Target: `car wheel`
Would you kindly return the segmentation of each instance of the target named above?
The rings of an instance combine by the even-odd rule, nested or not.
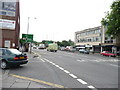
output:
[[[1,68],[3,69],[7,69],[8,67],[8,66],[6,61],[2,61],[1,64]]]

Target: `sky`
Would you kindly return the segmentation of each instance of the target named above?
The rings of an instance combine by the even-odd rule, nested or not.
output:
[[[26,34],[27,34],[28,22],[28,17],[30,17],[29,20],[29,30],[28,34],[33,34],[34,36],[34,40],[40,42],[43,40],[49,40],[58,41],[67,40],[72,39],[70,40],[74,41],[75,33],[76,31],[80,31],[85,29],[90,28],[96,27],[101,25],[101,21],[105,16],[105,12],[110,11],[110,6],[114,0],[20,0],[20,29],[20,35],[21,37],[23,33]]]

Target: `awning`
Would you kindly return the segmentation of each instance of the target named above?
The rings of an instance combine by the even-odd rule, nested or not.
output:
[[[86,48],[84,47],[75,47],[78,48]]]

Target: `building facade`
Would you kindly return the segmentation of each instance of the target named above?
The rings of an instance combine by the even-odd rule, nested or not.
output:
[[[101,43],[101,26],[99,26],[97,27],[91,28],[80,31],[75,32],[75,41],[76,45],[79,49],[82,48],[86,48],[84,49],[90,48],[88,49],[94,52],[100,52],[101,50],[101,45],[100,47]]]
[[[116,52],[117,50],[116,43],[116,39],[114,39],[112,35],[110,36],[109,36],[106,34],[107,28],[106,26],[102,26],[101,35],[102,38],[101,43],[101,51],[105,51]]]
[[[106,26],[99,26],[97,27],[91,28],[80,31],[75,32],[75,43],[78,49],[84,48],[85,49],[89,47],[90,50],[94,52],[111,51],[110,52],[116,53],[116,51],[120,49],[120,47],[116,46],[116,39],[113,38],[113,36],[109,36],[106,34],[107,28]]]
[[[0,2],[0,47],[7,48],[18,48],[19,42],[20,25],[20,19],[19,6],[19,2],[18,0],[14,0],[14,2]]]

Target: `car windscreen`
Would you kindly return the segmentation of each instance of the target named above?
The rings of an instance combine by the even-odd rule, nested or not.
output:
[[[14,54],[18,54],[16,55],[23,54],[21,52],[16,49],[9,49],[10,52]]]

